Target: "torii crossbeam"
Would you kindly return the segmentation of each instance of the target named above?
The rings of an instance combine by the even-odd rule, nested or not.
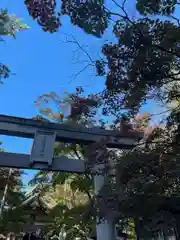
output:
[[[71,143],[73,142],[83,144],[89,144],[100,140],[105,137],[109,137],[108,147],[114,148],[127,149],[131,149],[143,135],[135,132],[131,132],[128,134],[123,134],[118,131],[109,130],[105,130],[100,128],[84,128],[80,125],[62,124],[52,123],[44,121],[30,119],[15,117],[3,115],[0,115],[0,134],[5,135],[34,139],[32,151],[31,155],[22,154],[8,153],[0,152],[0,166],[5,167],[26,168],[47,170],[54,171],[58,171],[73,172],[82,173],[85,169],[83,161],[72,159],[68,159],[67,157],[63,157],[53,158],[54,145],[56,141],[67,142]]]

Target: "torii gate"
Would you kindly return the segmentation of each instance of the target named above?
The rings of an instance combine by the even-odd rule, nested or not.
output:
[[[51,123],[44,121],[1,115],[0,116],[0,134],[5,135],[34,139],[31,155],[25,154],[20,154],[4,152],[0,152],[0,167],[2,167],[32,169],[51,171],[72,172],[81,174],[85,172],[85,164],[83,161],[75,159],[70,159],[64,156],[53,158],[54,147],[56,141],[72,143],[73,142],[81,144],[88,144],[96,142],[107,136],[109,139],[107,146],[111,148],[130,149],[143,137],[141,133],[132,132],[124,134],[113,130],[106,130],[99,128],[83,128],[79,125],[75,125]],[[97,240],[115,240],[115,229],[114,224],[107,219],[104,223],[97,224]],[[94,178],[95,188],[95,195],[102,188],[104,181],[104,177],[96,174]]]

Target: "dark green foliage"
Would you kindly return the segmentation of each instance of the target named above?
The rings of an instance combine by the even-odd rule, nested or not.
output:
[[[22,223],[20,223],[19,224],[18,219],[25,214],[21,210],[17,212],[14,208],[18,208],[22,201],[24,200],[25,196],[23,191],[22,190],[23,185],[22,184],[22,177],[23,171],[16,169],[0,168],[0,200],[2,201],[4,197],[4,202],[1,210],[2,210],[0,218],[0,229],[1,233],[6,233],[10,231],[10,230],[13,231],[18,232],[18,230]],[[0,151],[4,151],[4,149],[0,147]],[[14,221],[13,220],[14,216],[16,219],[16,221]],[[2,145],[2,142],[0,142],[0,145]],[[5,190],[7,187],[7,191]],[[17,224],[15,224],[15,222],[17,222]],[[13,229],[12,224],[14,227]]]
[[[177,2],[177,0],[153,0],[149,1],[143,0],[137,0],[137,4],[136,5],[137,9],[141,14],[145,15],[152,14],[157,15],[155,14],[165,15],[169,15],[174,12]]]
[[[18,188],[17,190],[21,188],[22,187],[21,176],[23,172],[20,171],[16,169],[12,170],[12,173],[9,179],[10,184],[11,182],[9,190],[12,190],[16,188],[17,186]],[[1,186],[2,192],[0,193],[1,195],[3,191],[3,187],[6,184],[9,172],[9,169],[7,168],[0,168],[0,183],[2,186],[2,188]]]
[[[18,31],[28,29],[28,26],[25,24],[21,24],[21,20],[16,18],[15,16],[9,14],[7,10],[8,9],[0,9],[0,41],[4,42],[4,37],[9,36],[11,36],[15,38],[15,36]],[[11,72],[7,65],[2,64],[4,63],[0,63],[0,84],[2,84],[4,79],[8,78],[10,76]]]
[[[6,234],[10,231],[18,232],[22,226],[23,222],[19,222],[20,218],[26,215],[25,213],[20,210],[19,211],[14,208],[18,208],[25,197],[24,192],[22,192],[22,176],[23,172],[19,170],[14,169],[12,170],[11,168],[11,174],[9,178],[9,172],[10,170],[6,168],[0,168],[0,196],[1,202],[4,196],[5,198],[4,204],[2,210],[2,214],[0,217],[0,228],[1,232]],[[7,185],[7,192],[5,192],[5,188]]]
[[[96,65],[96,71],[98,76],[102,76],[105,75],[105,64],[103,60],[97,60],[96,63],[95,67]]]
[[[104,7],[104,0],[93,1],[95,0],[85,1],[81,1],[71,0],[73,1],[66,0],[62,0],[61,6],[61,10],[57,9],[57,1],[55,0],[41,1],[43,0],[26,0],[25,3],[27,7],[29,13],[33,19],[37,19],[38,22],[42,27],[44,31],[56,32],[60,25],[60,21],[59,17],[62,15],[68,15],[73,25],[76,25],[84,30],[86,33],[91,34],[97,37],[101,37],[104,32],[108,26],[108,19],[109,15],[106,11]],[[58,14],[55,12],[58,11]]]
[[[9,77],[10,73],[10,71],[8,67],[1,63],[0,66],[0,83],[3,83],[3,79],[5,79]]]
[[[25,3],[27,7],[27,9],[32,18],[37,20],[37,21],[41,26],[44,31],[45,31],[52,32],[50,33],[56,32],[60,25],[60,21],[58,16],[56,16],[56,0],[49,0],[45,1],[39,0],[38,1],[34,0],[25,0]]]
[[[108,94],[114,93],[114,96],[118,95],[119,99],[119,107],[137,111],[142,104],[147,100],[147,96],[153,98],[158,97],[154,93],[160,89],[163,86],[177,77],[177,72],[179,68],[178,60],[180,53],[179,43],[180,35],[180,28],[171,22],[167,21],[153,20],[147,18],[142,20],[134,21],[133,24],[127,23],[123,20],[116,23],[114,30],[115,34],[119,36],[119,44],[108,44],[104,45],[102,50],[108,61],[109,71],[107,76],[106,83]]]
[[[70,1],[68,0],[62,0],[62,4],[61,8],[62,14],[65,14],[69,16],[73,25],[76,25],[84,30],[86,33],[94,35],[97,37],[101,37],[105,30],[108,26],[108,14],[105,10],[104,5],[104,1],[102,0],[77,1],[75,0]]]

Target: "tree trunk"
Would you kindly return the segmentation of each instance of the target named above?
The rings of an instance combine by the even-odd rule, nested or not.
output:
[[[4,207],[5,203],[8,190],[9,184],[9,180],[11,176],[12,172],[12,167],[9,171],[6,183],[4,190],[3,197],[1,201],[0,210],[0,217],[2,217]]]

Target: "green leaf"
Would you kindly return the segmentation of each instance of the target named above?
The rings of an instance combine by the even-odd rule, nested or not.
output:
[[[67,179],[70,179],[68,178],[72,175],[69,173],[62,172],[54,174],[53,173],[52,181],[54,188],[57,184],[58,185],[64,184]]]
[[[92,188],[92,182],[88,177],[81,175],[82,176],[78,176],[74,178],[73,179],[71,183],[71,188],[74,192],[78,190],[85,193],[88,192],[90,192]]]

